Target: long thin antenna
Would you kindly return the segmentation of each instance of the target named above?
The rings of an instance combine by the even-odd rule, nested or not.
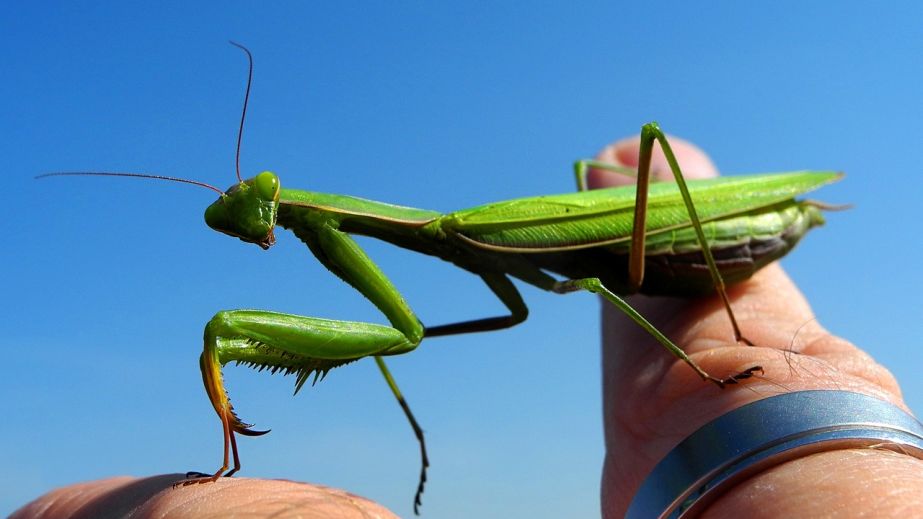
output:
[[[191,180],[175,177],[156,175],[143,174],[139,173],[115,172],[54,172],[39,175],[34,177],[36,179],[55,176],[96,176],[119,177],[124,177],[143,178],[172,181],[182,183],[190,184],[210,189],[216,192],[220,195],[224,195],[223,191],[207,183]]]
[[[242,177],[240,171],[240,153],[242,136],[252,81],[253,69],[253,58],[251,53],[246,47],[231,40],[228,42],[241,49],[246,53],[249,63],[249,67],[247,83],[241,118],[238,135],[236,157],[236,170],[238,181],[242,183]]]

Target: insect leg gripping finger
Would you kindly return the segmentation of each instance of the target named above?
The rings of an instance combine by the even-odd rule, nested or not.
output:
[[[215,346],[216,342],[216,337],[209,333],[210,329],[206,326],[205,341],[205,349],[200,357],[200,367],[206,391],[213,406],[221,421],[224,444],[223,464],[214,474],[208,475],[196,472],[187,473],[187,479],[176,483],[173,487],[202,483],[213,482],[223,475],[230,476],[241,468],[234,432],[257,437],[270,431],[254,431],[250,429],[251,425],[242,422],[235,414],[223,385],[223,381],[220,364]],[[233,452],[234,467],[229,471],[229,452]]]
[[[220,361],[217,350],[218,338],[214,332],[213,320],[206,326],[205,335],[205,348],[200,357],[200,367],[206,391],[213,406],[221,421],[224,444],[223,464],[213,475],[201,477],[191,474],[189,478],[177,484],[184,486],[200,483],[213,482],[223,475],[230,476],[241,468],[236,442],[235,433],[251,436],[257,436],[265,434],[270,431],[257,431],[250,429],[251,425],[241,421],[234,411],[224,387]],[[229,471],[229,454],[233,455],[234,467]]]

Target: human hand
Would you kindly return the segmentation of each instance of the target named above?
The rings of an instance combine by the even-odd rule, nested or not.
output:
[[[905,408],[897,382],[884,368],[855,346],[826,332],[815,320],[806,300],[779,266],[774,263],[743,283],[729,287],[728,295],[745,337],[757,346],[735,344],[725,309],[717,297],[682,299],[633,297],[630,303],[711,374],[721,378],[757,365],[764,367],[764,374],[722,390],[701,380],[688,366],[666,352],[662,346],[610,304],[603,303],[603,382],[606,453],[601,492],[603,517],[622,517],[644,478],[675,445],[707,422],[743,405],[773,395],[811,389],[836,389],[863,393]],[[923,511],[923,462],[910,456],[874,449],[843,449],[814,454],[773,467],[735,487],[709,507],[703,517],[822,517],[857,516],[895,517],[912,510]],[[677,138],[669,140],[687,179],[717,176],[716,168],[701,150]],[[639,141],[637,137],[618,142],[602,151],[597,159],[626,166],[637,166]],[[630,183],[632,179],[601,171],[591,171],[588,184],[594,188]],[[658,146],[651,168],[663,179],[673,179]]]
[[[133,518],[159,517],[163,519],[183,517],[195,517],[199,518],[241,516],[285,518],[289,517],[308,518],[394,518],[398,517],[383,507],[366,499],[337,489],[283,480],[267,480],[244,478],[222,478],[213,483],[199,484],[173,488],[174,484],[186,478],[181,474],[170,474],[141,478],[124,476],[76,484],[53,490],[15,512],[10,519],[41,518],[122,518],[131,513]]]

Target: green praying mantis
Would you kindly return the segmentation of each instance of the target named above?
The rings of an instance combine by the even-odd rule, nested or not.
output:
[[[506,329],[524,321],[529,311],[512,279],[555,293],[592,292],[616,306],[703,379],[722,387],[752,376],[763,369],[758,365],[724,378],[712,376],[619,296],[633,294],[692,296],[717,292],[724,302],[734,340],[749,344],[737,323],[724,286],[744,280],[766,265],[788,253],[808,230],[823,223],[823,204],[794,198],[841,178],[841,173],[826,171],[806,171],[685,181],[668,140],[655,122],[642,126],[636,185],[587,191],[586,177],[591,167],[632,175],[625,168],[586,159],[575,164],[578,192],[496,202],[446,214],[341,195],[284,188],[276,174],[266,171],[244,181],[239,173],[240,144],[252,79],[253,61],[249,50],[232,42],[246,52],[250,68],[237,143],[237,183],[224,191],[198,181],[137,173],[72,172],[41,175],[93,175],[156,178],[199,185],[217,191],[220,197],[205,210],[205,221],[210,228],[268,250],[275,243],[275,226],[292,231],[324,266],[372,302],[386,318],[389,325],[301,316],[270,311],[236,310],[219,311],[206,325],[200,365],[206,392],[222,424],[224,447],[222,466],[211,475],[193,474],[183,484],[214,481],[241,469],[235,435],[265,435],[237,417],[225,390],[221,368],[229,362],[295,375],[295,393],[309,380],[315,383],[331,369],[372,356],[411,425],[419,444],[422,464],[413,507],[418,514],[429,464],[423,432],[385,363],[384,357],[412,352],[425,338]],[[477,275],[508,310],[506,315],[437,326],[424,326],[389,279],[351,237],[360,234],[441,259]],[[655,142],[660,144],[676,182],[651,182],[651,159]]]

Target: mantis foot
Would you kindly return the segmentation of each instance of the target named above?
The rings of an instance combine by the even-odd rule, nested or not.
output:
[[[211,474],[194,471],[186,472],[186,479],[177,482],[172,485],[173,489],[179,487],[183,487],[195,484],[210,483],[217,481],[217,479],[221,477],[221,471],[215,474]]]
[[[738,343],[742,343],[747,346],[755,346],[755,343],[754,343],[742,335],[736,338],[736,339]]]
[[[751,378],[758,372],[763,375],[764,371],[761,366],[754,366],[732,376],[722,379],[710,376],[705,376],[705,380],[715,383],[718,387],[723,389],[728,385],[740,383],[739,381]]]
[[[185,478],[188,479],[196,479],[210,477],[212,476],[212,474],[195,471],[190,471],[185,474]]]

